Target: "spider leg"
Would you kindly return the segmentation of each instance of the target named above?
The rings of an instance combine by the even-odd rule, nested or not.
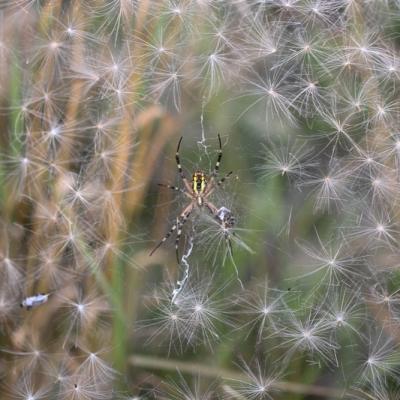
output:
[[[152,256],[157,249],[168,239],[177,228],[177,224],[174,224],[164,237],[161,240],[153,249],[150,253],[149,256]]]
[[[176,256],[178,264],[180,264],[179,249],[179,244],[182,232],[182,228],[185,223],[188,219],[193,209],[193,205],[184,215],[181,215],[181,218],[178,223],[177,234],[175,241],[175,246]]]
[[[219,133],[218,135],[219,147],[217,160],[215,165],[214,168],[213,173],[212,171],[211,177],[214,177],[218,175],[220,163],[222,158],[222,144],[221,139]]]
[[[157,249],[173,234],[173,232],[180,229],[179,226],[182,226],[184,222],[188,219],[188,215],[189,215],[193,208],[193,203],[190,203],[183,211],[179,217],[177,219],[177,223],[173,225],[167,233],[161,240],[153,249],[148,256],[152,256]]]
[[[234,171],[231,171],[229,172],[216,183],[216,186],[220,186],[226,179],[230,177],[233,172]]]
[[[178,170],[179,173],[182,180],[183,181],[186,188],[189,193],[192,193],[192,189],[183,171],[180,161],[179,151],[183,136],[182,136],[179,141],[178,144],[175,157],[176,162]]]
[[[159,186],[171,189],[171,190],[178,191],[186,195],[187,197],[192,198],[192,196],[183,189],[178,187],[167,184],[158,183],[158,187]]]
[[[208,188],[206,191],[205,195],[209,194],[215,187],[215,179],[217,176],[219,172],[220,163],[222,158],[222,144],[221,139],[219,133],[218,135],[219,147],[217,160],[213,171],[210,175],[210,180],[208,184]],[[230,174],[230,172],[228,175],[224,177],[222,181],[218,181],[217,186],[221,184]]]
[[[218,210],[216,206],[210,202],[208,201],[204,201],[204,204],[206,207],[210,212],[215,219],[220,223],[221,221],[218,219],[217,214]]]
[[[226,175],[216,182],[215,182],[214,178],[211,178],[210,182],[204,195],[204,196],[208,196],[214,191],[216,187],[218,187],[222,184],[223,184],[226,179],[230,177],[233,172],[234,171],[231,171],[226,174]]]

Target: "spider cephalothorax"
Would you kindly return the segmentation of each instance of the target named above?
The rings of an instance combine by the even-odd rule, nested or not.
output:
[[[178,263],[180,262],[178,250],[183,225],[188,219],[190,215],[195,208],[201,208],[205,207],[224,229],[233,227],[234,223],[234,219],[229,210],[223,207],[218,209],[209,199],[214,190],[218,187],[231,175],[232,171],[228,173],[218,181],[217,178],[222,155],[222,145],[220,136],[218,135],[219,146],[217,160],[212,172],[208,177],[203,171],[198,170],[193,173],[191,182],[188,181],[182,169],[180,162],[179,152],[182,136],[179,140],[175,156],[179,174],[184,184],[184,188],[163,184],[158,184],[160,185],[182,193],[190,199],[190,203],[183,209],[177,218],[177,222],[171,228],[161,241],[157,244],[150,254],[151,255],[169,238],[174,231],[177,231],[175,246]],[[221,210],[226,210],[230,213],[221,212]]]

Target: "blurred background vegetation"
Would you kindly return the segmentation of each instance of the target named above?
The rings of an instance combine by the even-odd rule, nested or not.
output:
[[[266,1],[148,0],[74,1],[0,0],[0,103],[1,181],[0,360],[1,398],[50,399],[166,398],[171,399],[397,399],[399,394],[399,333],[397,196],[398,192],[398,39],[399,3],[387,1]],[[235,226],[226,230],[206,211],[195,212],[184,227],[180,245],[181,265],[176,262],[173,234],[150,258],[149,252],[168,231],[188,201],[184,194],[158,186],[161,182],[182,187],[175,162],[175,152],[181,135],[180,159],[187,178],[200,169],[210,176],[217,158],[219,133],[223,146],[221,175],[234,171],[210,199],[218,207],[227,207],[236,218]],[[48,300],[27,310],[26,299],[40,293],[49,294]],[[187,267],[189,273],[175,302],[171,300]]]

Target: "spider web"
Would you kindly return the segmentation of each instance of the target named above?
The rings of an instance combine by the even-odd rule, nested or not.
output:
[[[184,267],[183,275],[182,279],[176,281],[176,287],[173,289],[172,294],[171,303],[176,304],[176,300],[177,298],[184,288],[185,283],[186,283],[189,278],[190,265],[188,261],[188,259],[192,253],[194,246],[194,236],[192,233],[189,237],[189,245],[187,250],[183,255],[181,259],[181,263]]]

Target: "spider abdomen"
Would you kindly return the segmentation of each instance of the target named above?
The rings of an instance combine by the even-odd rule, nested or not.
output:
[[[192,181],[192,188],[194,193],[198,196],[200,196],[204,194],[207,184],[206,178],[204,173],[200,171],[198,171],[193,174]]]

